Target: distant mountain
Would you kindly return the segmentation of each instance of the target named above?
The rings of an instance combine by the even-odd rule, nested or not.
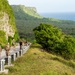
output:
[[[11,6],[9,5],[7,0],[0,0],[0,45],[4,46],[5,45],[6,45],[9,40],[9,38],[11,38],[16,39],[14,37],[17,32],[16,24],[15,23],[15,19]]]
[[[12,5],[12,7],[15,13],[15,17],[17,18],[18,16],[18,19],[25,19],[36,18],[44,18],[38,14],[36,8],[34,7],[27,7],[23,5]],[[27,18],[27,17],[28,17],[29,18]]]
[[[66,34],[73,35],[74,37],[75,33],[74,34],[75,30],[75,22],[74,21],[62,20],[51,18],[47,18],[40,16],[37,12],[35,7],[27,7],[23,5],[12,5],[12,9],[13,9],[16,20],[16,23],[20,36],[21,37],[29,39],[33,39],[32,40],[34,39],[33,28],[34,28],[40,24],[41,23],[53,24],[53,25],[57,26],[63,30]]]

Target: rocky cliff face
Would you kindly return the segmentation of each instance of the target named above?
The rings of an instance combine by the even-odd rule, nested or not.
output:
[[[14,15],[11,6],[9,4],[7,0],[0,0],[0,45],[3,45],[4,46],[8,42],[10,43],[9,41],[10,41],[10,38],[12,40],[16,38],[16,41],[18,36],[18,35],[16,35],[17,34],[17,28],[16,29],[15,18],[14,18]],[[3,34],[4,33],[4,34]],[[15,37],[16,36],[16,37]]]
[[[7,41],[8,39],[9,36],[14,37],[15,32],[14,31],[10,23],[9,24],[9,19],[10,19],[8,14],[4,12],[0,12],[0,15],[2,15],[0,18],[0,30],[4,31],[6,34],[6,36],[5,34]]]

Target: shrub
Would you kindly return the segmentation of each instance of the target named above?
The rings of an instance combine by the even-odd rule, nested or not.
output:
[[[75,43],[75,38],[74,38],[71,36],[65,35],[61,30],[56,27],[52,25],[44,24],[40,24],[40,26],[39,26],[34,29],[33,29],[37,43],[41,44],[43,48],[50,52],[53,52],[62,56],[67,59],[71,59],[72,58],[73,60],[75,53],[75,45],[74,47]]]
[[[6,38],[5,33],[4,31],[0,30],[0,44],[3,48],[7,42]]]

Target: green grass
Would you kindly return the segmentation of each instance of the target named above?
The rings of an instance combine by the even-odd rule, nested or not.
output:
[[[30,49],[28,50],[26,54],[25,53],[22,57],[18,58],[14,63],[13,61],[14,67],[8,67],[9,71],[8,75],[75,75],[75,63],[71,60],[69,61],[68,59],[68,61],[62,58],[55,55],[53,55],[44,51],[41,47],[42,46],[36,45],[32,45]],[[2,75],[4,75],[3,73]]]

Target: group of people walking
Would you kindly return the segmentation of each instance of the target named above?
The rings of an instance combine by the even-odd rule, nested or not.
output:
[[[9,53],[11,47],[9,43],[7,43],[7,45],[5,47],[6,52],[6,56],[9,56],[10,55],[10,51]],[[21,41],[19,42],[20,50],[22,49],[22,46],[27,45],[27,41]],[[1,54],[2,49],[0,45],[0,56]],[[14,50],[15,48],[15,44],[13,44]]]

